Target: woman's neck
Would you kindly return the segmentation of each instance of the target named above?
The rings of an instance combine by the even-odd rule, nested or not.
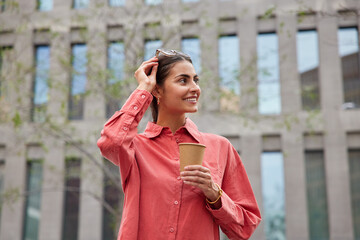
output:
[[[180,115],[176,115],[166,114],[167,115],[161,114],[159,113],[158,117],[157,124],[164,127],[169,127],[173,134],[181,127],[184,126],[186,120],[185,119],[185,114]]]

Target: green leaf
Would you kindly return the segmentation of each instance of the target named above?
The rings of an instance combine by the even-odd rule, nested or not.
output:
[[[267,19],[272,17],[273,16],[276,9],[276,6],[274,6],[266,10],[262,17],[260,18],[263,19]]]
[[[12,119],[13,122],[15,127],[16,128],[20,127],[22,124],[22,122],[19,112],[16,112],[14,117]]]

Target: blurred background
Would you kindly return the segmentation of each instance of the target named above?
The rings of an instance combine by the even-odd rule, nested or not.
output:
[[[123,196],[117,167],[101,157],[96,143],[105,120],[119,109],[136,86],[133,74],[142,61],[153,56],[157,48],[178,49],[190,55],[201,80],[202,93],[200,111],[190,116],[202,131],[221,135],[229,139],[242,158],[262,213],[263,220],[251,239],[268,240],[360,240],[360,81],[359,26],[360,2],[354,0],[110,0],[0,0],[0,189],[1,197],[0,240],[77,240],[115,240],[121,219]],[[139,127],[142,132],[151,115],[147,112]]]

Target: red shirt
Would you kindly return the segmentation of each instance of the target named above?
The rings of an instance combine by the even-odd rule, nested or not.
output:
[[[98,141],[98,145],[104,157],[120,167],[122,185],[125,195],[121,227],[119,232],[118,239],[134,240],[175,239],[185,240],[189,239],[204,240],[219,239],[219,226],[230,239],[248,239],[262,219],[249,181],[243,165],[238,154],[227,139],[216,135],[199,132],[196,126],[191,120],[187,119],[186,124],[173,134],[169,128],[160,126],[149,122],[144,133],[138,135],[137,130],[138,124],[152,101],[152,95],[144,90],[135,90],[120,111],[116,112],[106,123]],[[219,210],[214,210],[206,203],[204,194],[198,188],[184,184],[180,178],[179,163],[179,151],[178,144],[183,142],[200,143],[206,146],[203,165],[211,170],[213,181],[220,185],[224,192],[221,198],[222,206]]]

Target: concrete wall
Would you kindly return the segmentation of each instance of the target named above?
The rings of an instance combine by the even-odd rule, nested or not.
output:
[[[106,0],[92,1],[88,9],[73,10],[70,0],[54,0],[53,10],[49,12],[36,12],[36,1],[20,0],[18,10],[7,10],[0,14],[0,46],[12,46],[23,66],[30,68],[34,62],[34,44],[51,44],[51,72],[53,84],[64,88],[51,88],[48,112],[61,124],[66,122],[67,106],[62,106],[60,102],[67,101],[70,72],[61,62],[70,60],[70,45],[85,39],[75,33],[80,28],[86,28],[90,37],[85,40],[90,51],[97,56],[94,66],[100,69],[106,68],[106,52],[108,40],[122,40],[128,46],[125,53],[127,65],[137,66],[141,61],[144,39],[162,39],[168,48],[180,48],[181,37],[198,37],[201,41],[201,62],[206,86],[203,90],[201,111],[191,116],[202,131],[215,133],[229,138],[240,152],[259,204],[262,210],[261,164],[260,159],[263,150],[282,150],[284,157],[286,216],[286,239],[309,239],[304,151],[313,148],[324,150],[330,235],[331,240],[354,240],[347,148],[360,148],[360,109],[345,110],[341,108],[343,101],[341,62],[338,54],[337,39],[337,29],[342,26],[359,26],[360,17],[345,17],[337,12],[343,8],[360,10],[360,3],[356,1],[303,1],[300,6],[294,1],[247,0],[243,1],[231,1],[201,0],[197,3],[183,3],[179,0],[167,0],[159,7],[145,7],[140,0],[126,2],[126,7],[109,7]],[[15,130],[10,123],[0,124],[0,137],[1,157],[5,162],[5,191],[15,188],[22,190],[26,189],[26,159],[36,155],[44,159],[43,185],[39,239],[61,239],[63,212],[63,174],[65,157],[76,155],[82,157],[82,173],[89,173],[81,180],[81,189],[102,196],[102,184],[93,185],[93,180],[101,184],[102,174],[91,161],[86,161],[84,154],[73,148],[71,144],[54,135],[36,132],[35,123],[27,123]],[[257,88],[256,67],[253,63],[256,52],[256,40],[258,32],[277,32],[279,40],[279,57],[287,59],[280,62],[280,73],[282,114],[269,117],[260,116],[255,105],[258,93],[246,94],[245,89]],[[241,80],[242,92],[238,109],[244,115],[221,111],[218,87],[218,35],[236,34],[240,41],[241,70],[252,64],[254,70],[244,73]],[[306,29],[318,29],[320,62],[319,73],[321,108],[315,115],[302,110],[300,78],[297,68],[296,47],[296,31]],[[89,75],[87,89],[96,92],[85,98],[83,119],[65,124],[73,129],[72,133],[76,140],[86,139],[82,146],[97,158],[101,166],[101,157],[96,147],[96,140],[105,121],[105,97],[97,90],[104,83]],[[22,110],[19,115],[26,121],[30,119],[33,73],[25,70],[21,79],[11,78],[17,74],[15,66],[7,67],[11,72],[3,81],[9,88],[1,97],[12,106],[7,112],[11,117],[20,104]],[[79,239],[101,239],[102,208],[100,202],[82,194],[80,201]],[[22,240],[24,209],[24,198],[20,197],[10,205],[3,205],[1,213],[0,240]],[[308,6],[314,13],[303,16],[301,22],[295,12]],[[266,239],[262,223],[251,239]],[[148,31],[148,36],[142,37],[148,25],[159,22],[159,31]],[[276,5],[276,9],[269,18],[260,18],[268,9]],[[279,126],[290,121],[291,128]],[[140,122],[142,130],[149,118]],[[45,143],[43,147],[39,147],[39,142]],[[61,191],[46,191],[55,188]]]

